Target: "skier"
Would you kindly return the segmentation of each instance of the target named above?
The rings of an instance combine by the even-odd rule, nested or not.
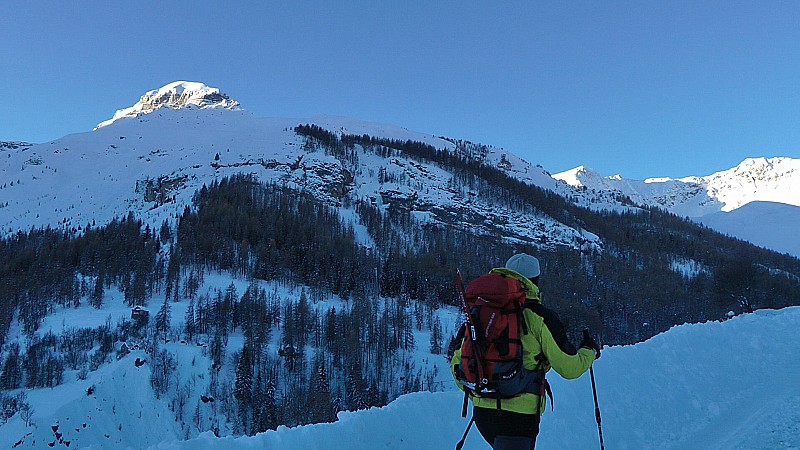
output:
[[[578,350],[569,342],[563,325],[556,313],[542,306],[538,286],[540,275],[540,262],[531,255],[520,253],[512,256],[503,268],[492,269],[491,273],[498,273],[518,279],[526,293],[526,300],[523,312],[527,333],[521,334],[523,366],[529,370],[542,370],[544,374],[552,368],[565,379],[575,379],[582,375],[600,355],[599,347],[589,335],[585,334]],[[534,448],[539,429],[540,415],[545,411],[546,396],[529,393],[522,393],[510,398],[501,399],[481,397],[470,392],[473,408],[473,419],[484,439],[496,450],[529,450]],[[451,360],[451,369],[459,389],[465,389],[456,376],[461,359],[461,342],[456,340],[450,349],[457,348]]]

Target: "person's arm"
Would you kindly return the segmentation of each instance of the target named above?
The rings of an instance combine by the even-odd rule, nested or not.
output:
[[[463,386],[460,382],[456,376],[455,369],[459,366],[461,358],[461,351],[459,348],[453,355],[450,366],[451,373],[458,388],[463,391]]]
[[[458,388],[463,391],[463,385],[461,384],[456,376],[456,368],[460,365],[461,359],[461,347],[464,336],[465,326],[462,326],[456,336],[452,339],[448,348],[448,352],[452,354],[450,366],[451,374],[453,377]]]
[[[585,348],[576,350],[568,340],[564,326],[555,312],[542,307],[536,314],[542,316],[543,324],[539,338],[542,346],[542,350],[550,365],[557,373],[566,379],[575,379],[582,375],[591,365],[595,359],[595,354],[593,350]]]

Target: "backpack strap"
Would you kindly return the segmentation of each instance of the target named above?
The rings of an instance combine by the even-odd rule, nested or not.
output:
[[[554,410],[554,403],[552,391],[550,385],[545,376],[546,374],[543,367],[548,361],[543,351],[534,357],[537,362],[536,370],[541,371],[542,375],[542,391],[540,394],[544,402],[544,406],[546,407],[546,399],[545,395],[550,398],[551,410]]]
[[[527,300],[524,305],[522,307],[518,307],[517,309],[518,319],[521,329],[521,333],[520,335],[524,334],[528,334],[529,330],[528,329],[527,323],[525,319],[524,312],[524,310],[527,306]]]

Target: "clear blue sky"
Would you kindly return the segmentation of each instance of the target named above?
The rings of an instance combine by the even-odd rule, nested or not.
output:
[[[144,92],[177,80],[200,81],[219,88],[258,116],[307,117],[326,113],[400,125],[414,130],[502,147],[554,173],[584,164],[607,176],[619,173],[628,178],[703,175],[730,168],[748,156],[800,156],[800,2],[676,1],[543,2],[539,1],[255,1],[251,2],[137,1],[10,1],[0,3],[0,140],[48,141],[70,133],[88,131],[119,109],[133,105]]]

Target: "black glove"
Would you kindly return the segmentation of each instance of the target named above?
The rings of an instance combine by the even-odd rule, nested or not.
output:
[[[449,343],[447,356],[448,361],[451,360],[455,352],[461,348],[465,334],[466,330],[466,324],[464,324],[457,333],[457,335],[452,337]]]
[[[599,359],[600,355],[600,348],[594,340],[590,335],[588,329],[584,329],[583,335],[583,339],[580,344],[580,348],[586,348],[595,351],[595,359]]]

